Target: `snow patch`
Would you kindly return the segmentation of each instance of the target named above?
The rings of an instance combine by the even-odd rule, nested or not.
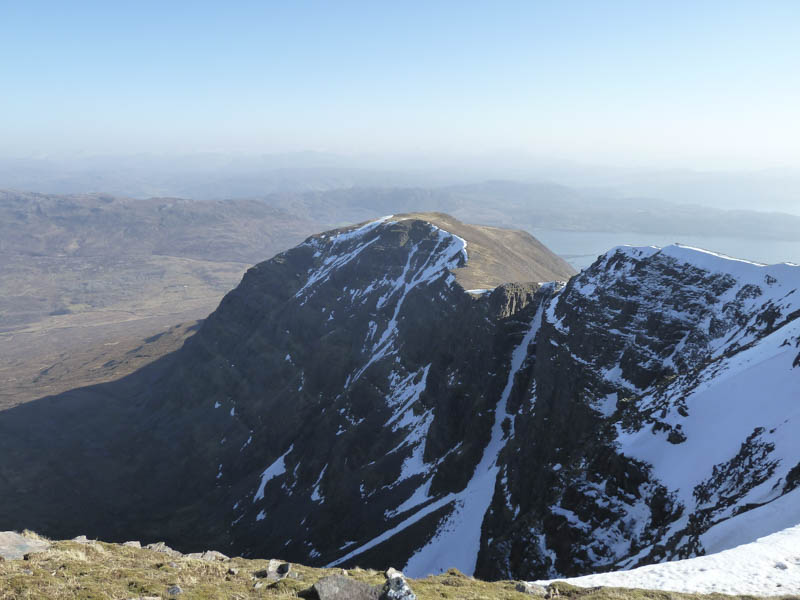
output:
[[[270,481],[274,478],[286,473],[285,458],[293,449],[293,443],[286,452],[277,459],[268,467],[262,473],[259,487],[253,499],[254,503],[259,500],[263,499],[266,485]]]
[[[738,595],[749,594],[760,596],[800,594],[800,524],[787,529],[759,539],[754,542],[713,554],[684,560],[646,566],[626,571],[620,571],[591,575],[563,580],[570,584],[582,587],[600,586],[647,589],[686,593],[706,594],[715,593]],[[542,580],[534,583],[546,585],[555,580]]]

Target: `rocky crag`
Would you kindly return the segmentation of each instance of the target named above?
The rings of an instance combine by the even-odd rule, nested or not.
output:
[[[75,391],[0,412],[0,529],[29,527],[60,538],[86,532],[105,539],[162,538],[182,550],[214,547],[248,556],[280,556],[317,566],[402,564],[411,577],[455,568],[490,579],[529,579],[581,574],[718,551],[800,522],[800,438],[795,436],[800,385],[800,266],[759,266],[686,247],[613,249],[578,275],[527,234],[464,225],[442,214],[396,216],[320,235],[251,269],[182,349],[117,382]]]

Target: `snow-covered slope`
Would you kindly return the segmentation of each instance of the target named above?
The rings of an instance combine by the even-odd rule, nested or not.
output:
[[[701,310],[671,305],[668,319],[678,323],[693,323],[662,364],[673,371],[636,397],[636,410],[647,415],[645,423],[627,424],[623,418],[617,422],[617,445],[621,453],[650,465],[652,473],[684,511],[661,536],[675,547],[671,557],[716,551],[747,542],[786,526],[800,523],[800,503],[786,504],[779,525],[762,518],[758,527],[736,527],[755,508],[773,501],[795,488],[800,471],[800,372],[798,368],[800,325],[800,267],[789,264],[764,266],[681,246],[670,246],[650,257],[682,268],[702,270],[708,278],[723,278],[712,302]],[[625,564],[636,564],[635,556]]]
[[[598,586],[647,589],[689,593],[718,593],[735,595],[750,594],[761,596],[781,596],[800,593],[800,525],[757,539],[756,541],[706,556],[641,567],[627,571],[620,571],[584,576],[564,580],[571,584],[582,587]],[[535,583],[546,585],[554,580],[542,580]],[[793,500],[796,504],[800,501],[795,491]]]

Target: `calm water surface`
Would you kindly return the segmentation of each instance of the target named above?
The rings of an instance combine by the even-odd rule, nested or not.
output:
[[[773,241],[726,237],[709,236],[652,235],[639,233],[577,232],[535,229],[530,232],[552,250],[564,258],[577,269],[585,268],[594,262],[598,256],[615,246],[627,244],[637,246],[646,246],[653,245],[663,247],[677,242],[710,250],[735,257],[768,264],[784,262],[800,263],[800,231],[797,241]]]

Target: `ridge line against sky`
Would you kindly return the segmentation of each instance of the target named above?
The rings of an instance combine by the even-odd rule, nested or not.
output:
[[[800,46],[796,40],[800,3],[789,0],[754,2],[712,0],[645,2],[630,0],[547,2],[309,2],[52,2],[32,0],[26,3],[0,2],[0,73],[5,89],[0,98],[0,156],[206,152],[281,153],[311,149],[335,153],[479,157],[484,153],[546,156],[601,164],[709,168],[800,167],[800,75]]]

